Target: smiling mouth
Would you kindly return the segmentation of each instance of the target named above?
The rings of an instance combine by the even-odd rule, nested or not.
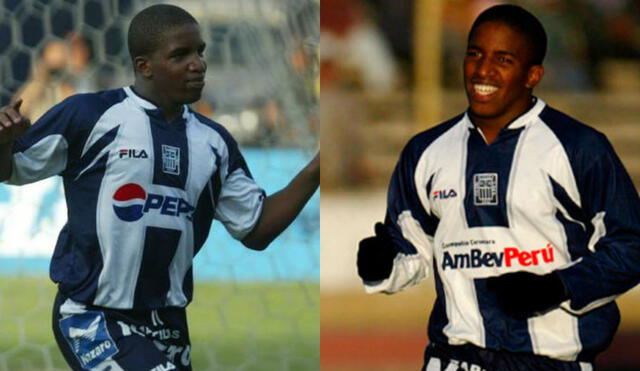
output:
[[[498,90],[498,87],[492,85],[482,84],[473,84],[473,89],[475,93],[481,96],[487,96],[491,94],[492,94]]]

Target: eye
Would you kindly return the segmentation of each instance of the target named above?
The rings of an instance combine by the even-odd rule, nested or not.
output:
[[[182,59],[183,59],[185,54],[183,53],[179,53],[171,55],[171,59],[178,61]]]
[[[513,60],[505,56],[499,56],[498,59],[499,62],[503,64],[513,64]]]
[[[466,55],[468,57],[476,57],[480,56],[480,52],[476,50],[467,50]]]

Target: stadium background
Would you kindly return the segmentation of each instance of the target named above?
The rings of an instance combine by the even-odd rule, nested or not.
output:
[[[314,154],[318,145],[318,77],[319,5],[317,0],[183,0],[172,2],[191,12],[200,23],[207,48],[205,52],[208,68],[203,98],[193,108],[224,125],[238,141],[256,180],[269,194],[278,191]],[[195,261],[195,299],[189,309],[193,364],[195,370],[318,370],[319,357],[319,194],[316,194],[295,222],[264,252],[250,251],[232,239],[218,222],[214,223],[210,237]],[[34,121],[48,108],[70,94],[119,87],[133,83],[133,76],[126,46],[126,33],[130,19],[139,10],[158,1],[106,0],[1,0],[0,5],[0,104],[5,105],[17,94],[25,99],[22,108]],[[48,263],[58,232],[67,219],[60,178],[52,178],[24,187],[0,186],[0,370],[62,370],[66,368],[54,343],[50,328],[50,311],[56,287],[47,279]]]
[[[384,217],[387,182],[402,147],[413,134],[462,112],[467,106],[462,86],[462,63],[468,30],[475,16],[485,8],[499,2],[479,0],[321,0],[321,136],[322,146],[321,260],[321,368],[328,371],[365,370],[419,370],[426,339],[426,324],[434,298],[432,279],[396,295],[366,295],[357,277],[355,263],[357,244],[360,239],[373,233],[373,224]],[[544,78],[536,93],[550,104],[606,133],[639,187],[640,180],[640,2],[636,0],[532,0],[514,1],[538,15],[548,32],[549,45]],[[622,313],[622,324],[611,348],[598,359],[600,370],[640,370],[640,353],[636,350],[640,339],[640,289],[636,288],[617,299]]]

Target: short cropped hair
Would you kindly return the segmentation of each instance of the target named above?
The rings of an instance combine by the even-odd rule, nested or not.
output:
[[[199,24],[196,20],[190,13],[179,7],[167,4],[158,4],[145,8],[134,16],[130,24],[127,37],[129,53],[132,60],[139,56],[148,55],[154,52],[160,44],[164,37],[165,32],[169,29],[187,24]]]
[[[530,65],[541,65],[546,54],[547,44],[547,35],[540,21],[531,13],[519,6],[505,4],[491,7],[482,12],[476,19],[473,24],[469,33],[468,41],[470,41],[476,29],[481,25],[488,22],[497,22],[502,23],[510,27],[526,38],[530,47]]]

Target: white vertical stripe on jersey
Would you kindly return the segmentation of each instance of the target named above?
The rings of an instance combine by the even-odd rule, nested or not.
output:
[[[507,218],[510,228],[517,228],[518,223],[518,219],[514,213],[513,207],[514,205],[514,188],[515,190],[514,184],[520,169],[520,157],[522,156],[523,144],[528,133],[530,127],[525,127],[518,137],[518,141],[514,150],[513,156],[509,173],[508,186],[505,197],[505,207],[507,214]]]
[[[533,347],[533,353],[543,355],[566,361],[575,361],[578,354],[582,348],[578,331],[578,320],[576,316],[570,314],[559,308],[538,316],[532,317],[528,319],[528,325]]]
[[[443,228],[439,227],[436,233],[436,238],[452,231],[468,230],[463,203],[466,185],[467,142],[469,137],[468,120],[462,120],[440,137],[427,150],[422,158],[430,158],[438,156],[436,164],[444,164],[461,170],[457,173],[444,171],[440,172],[438,181],[439,189],[455,189],[459,190],[458,202],[440,203],[439,214]],[[485,332],[483,319],[480,312],[474,281],[463,270],[449,271],[445,274],[442,270],[441,264],[437,264],[438,272],[442,278],[442,286],[445,293],[445,304],[448,320],[443,330],[451,345],[458,345],[468,342],[484,347],[485,343]],[[442,262],[443,249],[436,246],[437,252],[434,256],[438,262]],[[426,183],[415,185],[418,189],[426,187]]]
[[[460,219],[459,222],[459,227],[462,228],[469,229],[468,224],[467,217],[464,205],[464,196],[467,192],[466,187],[466,173],[468,150],[468,142],[470,135],[468,127],[471,123],[467,115],[465,115],[463,121],[457,124],[455,133],[459,133],[457,137],[450,137],[450,141],[449,146],[455,146],[454,148],[460,148],[460,153],[456,161],[459,162],[455,165],[459,170],[458,181],[453,181],[452,184],[454,184],[458,187],[461,200],[459,204],[458,211]],[[440,151],[443,153],[448,153],[441,148]]]
[[[451,345],[460,345],[469,342],[481,347],[485,347],[485,331],[483,319],[480,313],[473,279],[469,279],[461,271],[448,273],[447,279],[442,280],[443,291],[445,290],[447,315],[449,320],[448,324],[444,327],[443,332],[448,338]],[[442,275],[441,267],[438,264],[438,272]],[[458,298],[455,300],[449,299],[454,297]]]
[[[92,132],[106,132],[108,123],[119,122],[120,126],[117,138],[112,142],[115,149],[121,144],[121,138],[126,138],[126,145],[138,149],[145,149],[149,157],[140,161],[146,161],[150,163],[131,163],[118,158],[117,150],[111,152],[101,184],[96,213],[96,226],[103,262],[103,267],[98,280],[98,287],[94,304],[114,308],[129,308],[133,306],[136,285],[143,255],[145,228],[139,225],[145,223],[144,218],[134,222],[125,222],[118,219],[113,210],[113,195],[117,189],[127,183],[152,184],[154,164],[153,140],[148,116],[143,109],[129,104],[130,97],[109,109],[104,115],[113,115],[112,119],[99,119]],[[144,189],[148,193],[150,189]]]
[[[197,190],[207,191],[206,183],[208,183],[210,178],[201,174],[214,174],[216,164],[213,156],[202,158],[202,154],[211,154],[210,143],[220,143],[215,147],[221,149],[226,148],[225,142],[214,131],[199,123],[191,113],[185,113],[187,119],[186,132],[188,152],[189,164],[188,176],[185,185],[185,198],[195,207],[201,195]],[[183,287],[184,279],[192,265],[194,253],[194,238],[192,221],[188,221],[187,226],[183,228],[177,249],[168,269],[170,281],[170,287],[167,296],[167,305],[176,306],[185,306],[187,302]]]

